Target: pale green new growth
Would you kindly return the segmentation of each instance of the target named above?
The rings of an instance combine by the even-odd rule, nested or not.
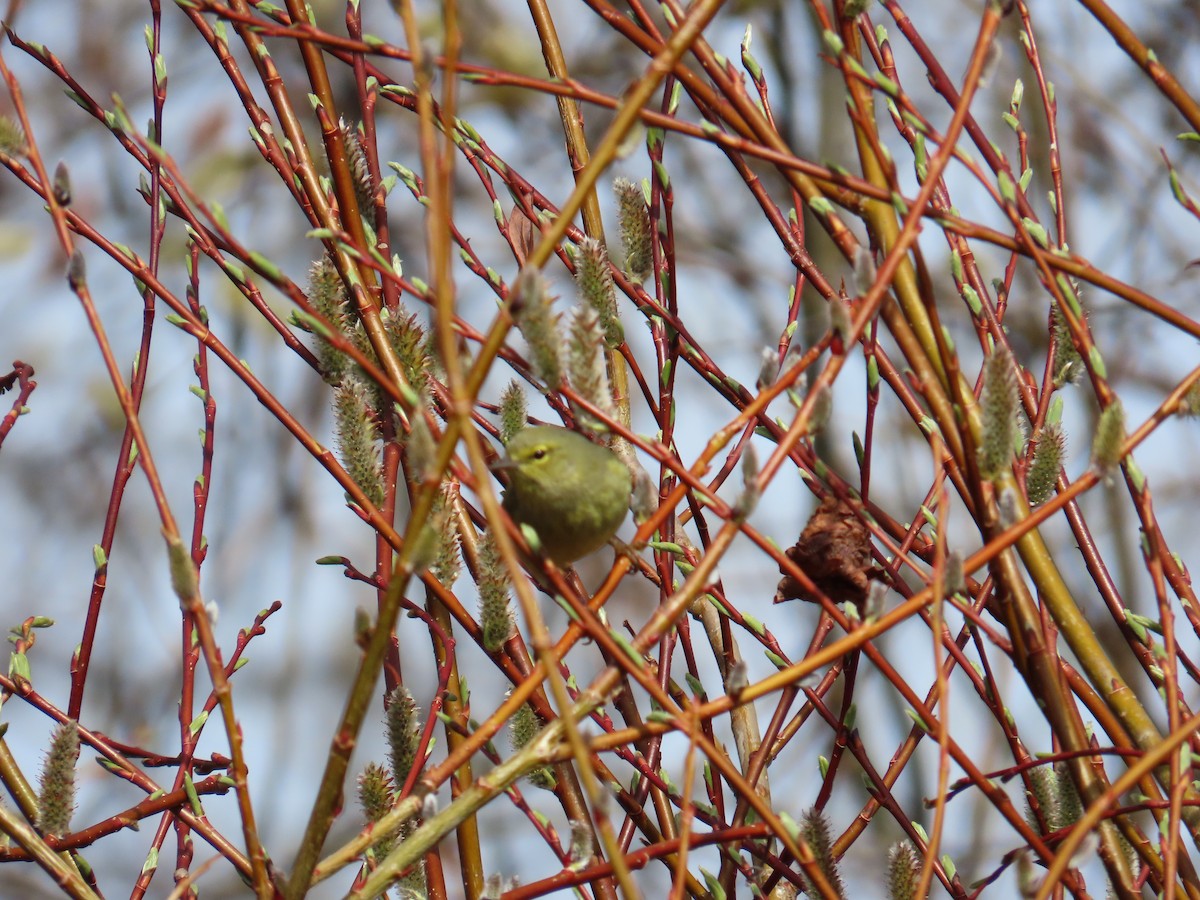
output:
[[[197,569],[189,549],[178,536],[169,536],[168,541],[169,568],[172,588],[182,606],[190,603],[199,591]]]
[[[749,516],[757,505],[761,494],[757,481],[759,473],[759,466],[757,454],[753,444],[747,444],[742,455],[742,466],[743,488],[733,506],[732,512],[734,522],[744,522]]]
[[[1124,410],[1120,401],[1115,399],[1102,411],[1098,420],[1092,445],[1092,463],[1102,477],[1108,478],[1121,463],[1123,458],[1123,446],[1126,438]]]
[[[1177,409],[1178,416],[1186,417],[1194,417],[1200,415],[1200,380],[1191,385],[1179,402]]]
[[[13,157],[22,156],[27,152],[27,146],[25,134],[19,123],[13,118],[6,116],[0,116],[0,153]]]

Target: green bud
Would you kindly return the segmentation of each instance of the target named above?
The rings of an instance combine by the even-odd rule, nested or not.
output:
[[[72,200],[72,190],[69,170],[65,162],[60,161],[55,168],[52,185],[53,196],[59,205],[65,207],[69,206]]]
[[[1126,438],[1124,409],[1120,401],[1115,399],[1100,414],[1092,444],[1092,463],[1102,477],[1108,478],[1120,464],[1123,458],[1122,450]]]
[[[828,423],[831,417],[833,405],[832,391],[828,385],[823,383],[817,386],[810,412],[807,432],[809,436],[815,435],[821,432]]]
[[[178,536],[168,538],[168,555],[170,576],[173,590],[182,605],[188,604],[198,593],[198,574],[195,564],[187,547]]]
[[[19,123],[14,119],[8,116],[0,116],[0,153],[14,157],[24,156],[28,150],[25,133]]]
[[[946,596],[966,593],[966,581],[962,554],[957,551],[950,551],[946,557],[943,578],[943,588]]]
[[[1200,414],[1200,380],[1193,383],[1181,399],[1177,408],[1177,414],[1183,417],[1194,417]]]
[[[749,516],[757,505],[761,492],[757,483],[759,467],[757,452],[752,444],[747,444],[742,455],[743,488],[733,507],[733,521],[738,522],[744,522]]]

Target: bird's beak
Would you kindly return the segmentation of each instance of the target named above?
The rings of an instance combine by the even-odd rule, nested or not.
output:
[[[519,467],[519,463],[506,455],[497,459],[488,466],[491,472],[499,472],[514,469]]]

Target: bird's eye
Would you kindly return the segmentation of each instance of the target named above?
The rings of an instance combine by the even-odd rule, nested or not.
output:
[[[547,450],[544,448],[540,448],[535,450],[533,454],[533,460],[540,460],[545,458],[547,454]]]

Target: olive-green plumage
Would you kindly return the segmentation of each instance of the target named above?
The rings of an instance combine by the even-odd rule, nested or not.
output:
[[[530,526],[537,534],[547,556],[560,566],[565,566],[603,546],[614,534],[625,518],[632,488],[630,471],[611,450],[593,443],[574,431],[554,426],[538,426],[523,429],[507,444],[506,455],[494,468],[509,471],[510,481],[504,493],[503,506],[516,523]]]

